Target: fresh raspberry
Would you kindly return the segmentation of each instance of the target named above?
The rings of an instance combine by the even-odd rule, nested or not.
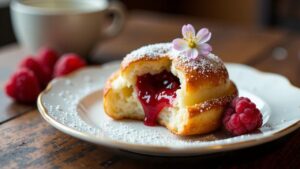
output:
[[[25,58],[21,61],[20,66],[22,68],[27,68],[32,71],[33,71],[36,76],[38,79],[41,86],[41,87],[45,87],[51,79],[52,78],[52,74],[50,70],[46,67],[43,66],[37,61],[38,60],[30,56]]]
[[[231,107],[235,107],[237,102],[242,101],[240,100],[244,100],[250,102],[251,102],[249,98],[243,97],[236,97],[236,99],[235,97],[231,103]]]
[[[233,100],[229,106],[225,111],[223,119],[223,122],[225,129],[234,135],[240,135],[252,132],[261,127],[262,125],[262,115],[260,111],[256,108],[256,105],[247,98],[243,97],[238,97]]]
[[[63,56],[59,59],[54,68],[54,77],[57,77],[65,75],[70,73],[76,70],[85,66],[86,65],[85,61],[81,59],[78,55],[74,54],[70,53],[72,54],[67,54]]]
[[[38,80],[34,73],[30,70],[26,68],[22,68],[18,70],[10,77],[10,78],[8,82],[5,85],[5,90],[6,94],[17,101],[24,103],[34,103],[36,100],[38,96],[41,91]]]
[[[48,67],[48,70],[49,68],[51,72],[53,71],[55,64],[57,61],[59,57],[60,56],[56,53],[57,52],[49,48],[42,48],[37,55],[37,59],[42,66],[47,67]]]

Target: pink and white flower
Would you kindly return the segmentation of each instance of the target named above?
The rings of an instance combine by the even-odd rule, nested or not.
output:
[[[188,57],[194,59],[198,57],[199,55],[203,56],[207,56],[212,50],[212,47],[207,43],[210,39],[211,37],[211,33],[207,28],[203,28],[198,31],[195,35],[195,30],[193,26],[190,24],[186,24],[188,25],[183,25],[182,30],[182,32],[183,38],[179,38],[172,40],[173,48],[176,50],[181,52],[187,56]]]

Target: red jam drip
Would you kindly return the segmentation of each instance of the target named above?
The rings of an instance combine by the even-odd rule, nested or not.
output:
[[[144,124],[148,126],[155,126],[156,124],[159,113],[164,107],[168,107],[173,105],[172,104],[173,101],[176,97],[176,90],[180,88],[180,83],[178,78],[171,73],[167,71],[165,71],[161,72],[161,73],[153,75],[149,74],[145,74],[137,78],[136,88],[137,88],[138,97],[142,105],[145,115]]]

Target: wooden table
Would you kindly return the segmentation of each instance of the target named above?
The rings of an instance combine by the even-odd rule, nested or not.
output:
[[[281,139],[256,147],[213,155],[187,158],[165,158],[141,156],[122,151],[110,150],[82,141],[60,132],[48,124],[40,115],[35,106],[27,106],[14,103],[1,92],[0,97],[0,168],[116,168],[134,169],[139,168],[173,168],[191,168],[192,166],[206,168],[300,168],[300,129]],[[214,50],[225,62],[236,62],[250,65],[262,70],[281,74],[289,78],[294,85],[300,87],[300,36],[296,33],[282,30],[250,29],[214,22],[199,18],[191,18],[180,16],[172,16],[143,12],[131,12],[124,30],[121,35],[108,41],[97,48],[94,59],[101,63],[109,60],[122,58],[129,51],[145,44],[168,41],[180,36],[181,25],[185,23],[191,23],[198,27],[209,27],[213,33],[213,37],[211,41]],[[17,63],[27,52],[15,44],[0,49],[0,83],[2,87],[9,75],[15,68]]]

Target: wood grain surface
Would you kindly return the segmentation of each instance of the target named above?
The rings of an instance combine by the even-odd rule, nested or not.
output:
[[[145,168],[161,169],[170,168],[174,169],[179,168],[269,168],[300,168],[300,129],[285,137],[276,141],[259,146],[236,151],[197,157],[181,158],[166,158],[143,156],[121,150],[115,150],[97,146],[74,138],[58,131],[43,120],[34,106],[21,105],[13,102],[5,96],[1,89],[0,98],[0,168],[88,168],[134,169]],[[289,78],[294,85],[300,87],[300,37],[297,33],[280,30],[256,29],[249,29],[205,20],[180,16],[173,16],[142,12],[131,12],[125,28],[121,35],[98,46],[94,52],[93,59],[100,63],[121,58],[132,49],[150,43],[169,41],[178,36],[182,23],[192,23],[198,27],[203,26],[210,28],[213,33],[212,43],[214,52],[226,61],[248,64],[261,70],[281,74]],[[2,86],[16,66],[18,61],[28,53],[15,44],[0,49],[0,85]]]

